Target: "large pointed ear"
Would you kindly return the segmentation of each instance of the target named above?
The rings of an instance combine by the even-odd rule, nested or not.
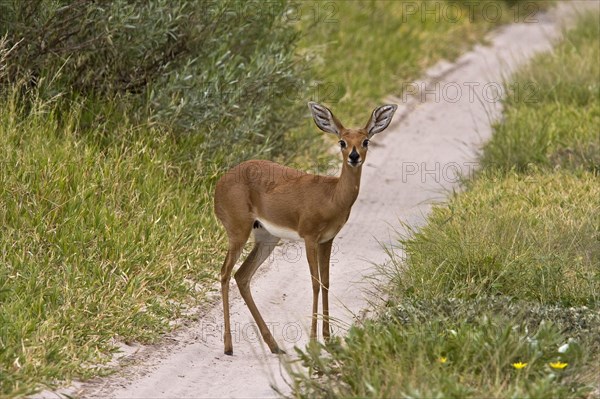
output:
[[[388,127],[397,108],[397,105],[393,104],[389,104],[378,107],[374,110],[365,128],[367,131],[369,139],[374,135],[383,131]]]
[[[327,107],[312,101],[308,103],[309,109],[310,109],[315,123],[322,131],[340,136],[343,127],[340,122]]]

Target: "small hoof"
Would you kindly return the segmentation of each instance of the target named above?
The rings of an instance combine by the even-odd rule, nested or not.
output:
[[[285,354],[287,353],[283,350],[277,347],[271,351],[273,352],[271,353],[276,354]]]
[[[227,350],[223,352],[225,353],[223,354],[230,356],[234,355],[233,354],[233,350]]]

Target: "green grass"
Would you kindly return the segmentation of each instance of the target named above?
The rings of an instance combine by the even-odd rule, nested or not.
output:
[[[399,269],[394,284],[397,294],[412,295],[424,298],[452,297],[471,298],[489,295],[501,295],[548,304],[598,306],[600,301],[600,247],[597,242],[600,237],[600,185],[597,177],[588,171],[577,174],[566,171],[548,174],[538,172],[520,175],[513,172],[501,177],[491,173],[479,176],[469,187],[469,191],[453,196],[447,206],[434,208],[428,219],[428,224],[401,243],[408,259],[408,265]]]
[[[485,147],[482,162],[485,167],[506,170],[515,168],[522,171],[532,164],[552,169],[557,168],[575,169],[580,166],[586,169],[598,172],[600,168],[600,138],[598,134],[600,123],[600,48],[592,43],[598,40],[598,28],[594,23],[592,14],[567,37],[564,44],[556,48],[554,52],[537,57],[536,61],[518,72],[509,87],[513,90],[506,102],[507,108],[503,122],[496,129],[494,136]]]
[[[500,24],[528,18],[531,10],[548,8],[553,2],[521,2],[520,7],[510,7],[511,2],[492,0],[472,2],[440,1],[430,2],[418,1],[321,1],[304,3],[302,25],[304,34],[301,44],[305,49],[316,53],[314,73],[316,81],[310,92],[314,100],[330,104],[340,111],[340,118],[350,126],[362,126],[366,123],[372,109],[390,94],[401,95],[405,84],[419,77],[422,71],[442,59],[452,60],[474,44],[481,41],[486,32]],[[484,18],[490,10],[498,10],[498,17]]]
[[[351,329],[346,337],[334,340],[324,346],[314,346],[299,354],[301,365],[309,369],[311,378],[299,367],[292,367],[291,375],[295,378],[295,394],[299,397],[340,397],[431,398],[570,397],[587,397],[597,379],[597,356],[600,351],[600,314],[589,309],[549,306],[511,301],[505,298],[465,300],[439,298],[435,300],[407,299],[388,308],[384,316]],[[554,370],[549,364],[558,361],[568,364],[564,370]],[[528,363],[524,369],[518,370],[512,365],[519,362]]]
[[[88,131],[84,136],[78,129],[79,112],[76,108],[69,115],[60,114],[49,104],[37,104],[27,117],[16,118],[22,111],[15,108],[15,102],[8,101],[0,114],[0,265],[0,395],[28,394],[41,382],[48,384],[99,373],[97,365],[107,360],[113,350],[112,339],[148,342],[169,329],[169,320],[179,317],[186,305],[197,304],[214,279],[218,269],[216,260],[224,243],[212,213],[210,190],[215,180],[214,176],[191,177],[172,161],[169,152],[169,136],[158,130],[136,130],[130,127],[119,130],[120,142],[106,147],[89,136],[102,136],[100,131]]]
[[[388,304],[377,319],[352,327],[348,336],[299,351],[303,367],[291,366],[295,397],[447,397],[465,398],[553,397],[600,397],[600,346],[600,190],[597,131],[600,100],[598,81],[599,15],[584,15],[552,53],[540,55],[507,82],[510,88],[527,87],[533,80],[538,102],[530,103],[514,89],[505,102],[505,119],[496,126],[493,138],[483,150],[483,170],[466,183],[466,191],[452,196],[446,205],[434,207],[425,227],[399,239],[402,255],[390,248],[391,264],[382,269],[391,282],[384,289]],[[553,369],[549,364],[558,361],[568,364],[564,370]],[[516,369],[513,363],[526,362],[526,368]]]

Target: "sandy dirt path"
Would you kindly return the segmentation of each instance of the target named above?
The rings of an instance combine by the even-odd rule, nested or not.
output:
[[[356,320],[368,306],[370,286],[368,276],[374,272],[373,264],[381,264],[388,260],[381,244],[394,244],[400,220],[416,227],[421,224],[432,203],[444,199],[448,191],[458,186],[457,172],[468,173],[476,166],[477,151],[491,134],[490,121],[497,119],[501,111],[499,100],[502,79],[536,53],[550,49],[551,43],[560,33],[560,26],[573,15],[573,4],[562,4],[549,13],[534,15],[535,22],[514,24],[499,28],[490,35],[487,46],[478,46],[452,63],[440,63],[426,73],[422,81],[410,83],[406,88],[413,96],[387,99],[400,104],[393,125],[384,133],[374,138],[363,172],[361,191],[348,222],[335,240],[331,266],[330,308],[332,316],[340,319],[336,334],[342,334],[348,324]],[[134,363],[111,377],[71,387],[67,392],[73,396],[89,398],[137,398],[270,397],[277,396],[272,386],[289,393],[278,357],[270,354],[256,334],[251,316],[240,297],[232,278],[233,299],[231,309],[234,340],[234,356],[224,356],[221,336],[222,312],[220,301],[202,317],[200,321],[169,336],[161,345],[142,348],[130,358]],[[256,302],[280,346],[292,354],[294,345],[302,346],[307,343],[312,298],[308,267],[301,244],[284,243],[276,251],[270,263],[262,266],[253,281],[252,288]],[[599,2],[579,2],[576,7],[598,10]],[[521,93],[535,101],[535,89],[523,86]],[[365,109],[365,122],[371,111]]]

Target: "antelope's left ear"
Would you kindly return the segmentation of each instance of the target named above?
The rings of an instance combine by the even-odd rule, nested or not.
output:
[[[388,104],[379,107],[374,110],[365,128],[367,131],[369,139],[374,135],[383,131],[388,127],[397,108],[397,104]]]

